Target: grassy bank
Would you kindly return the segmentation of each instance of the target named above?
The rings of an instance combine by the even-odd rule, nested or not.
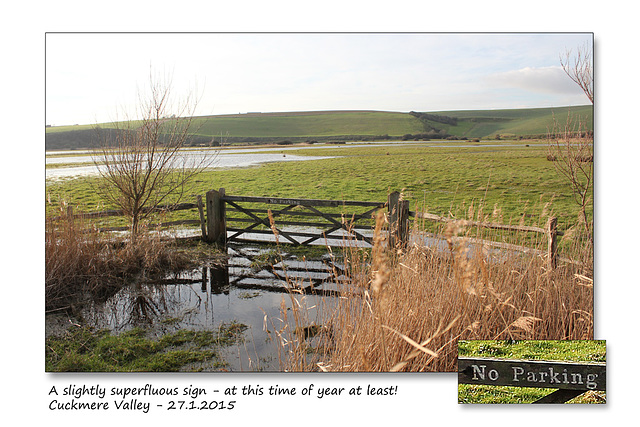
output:
[[[142,234],[133,244],[124,237],[98,233],[89,221],[65,219],[58,221],[47,221],[45,239],[45,298],[49,335],[46,340],[45,365],[49,372],[139,372],[214,371],[226,369],[227,363],[219,357],[219,349],[239,342],[246,327],[239,323],[223,324],[215,331],[195,331],[184,329],[155,338],[139,328],[121,333],[113,333],[107,330],[96,330],[84,324],[84,308],[102,304],[126,287],[141,289],[143,285],[178,274],[186,269],[219,263],[221,254],[214,248],[196,241],[163,240],[157,233]],[[131,317],[146,319],[158,309],[141,290],[131,300]]]
[[[143,329],[135,329],[116,335],[105,330],[95,331],[86,327],[75,327],[60,336],[52,336],[46,339],[45,367],[47,372],[163,372],[186,371],[215,371],[224,370],[227,365],[225,361],[218,357],[218,349],[239,342],[246,327],[240,324],[234,324],[222,325],[217,331],[193,331],[183,330],[155,339],[147,336]]]

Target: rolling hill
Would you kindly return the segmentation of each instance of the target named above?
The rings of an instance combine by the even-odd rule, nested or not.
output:
[[[523,109],[443,111],[435,112],[335,111],[286,112],[278,113],[253,113],[194,117],[194,128],[199,129],[189,142],[193,145],[208,144],[213,139],[219,142],[222,138],[227,143],[246,143],[253,144],[289,141],[293,142],[314,141],[361,141],[365,140],[466,138],[527,137],[544,136],[553,125],[554,116],[562,124],[569,112],[586,118],[588,128],[593,128],[593,106],[587,106]],[[45,150],[90,148],[96,145],[94,126],[88,125],[46,127]],[[104,129],[110,129],[114,124],[105,123],[98,125]]]

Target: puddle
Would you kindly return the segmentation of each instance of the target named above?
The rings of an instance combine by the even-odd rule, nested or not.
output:
[[[295,294],[296,303],[304,307],[309,324],[321,324],[321,308],[335,296],[336,280],[343,280],[340,264],[333,266],[329,255],[310,260],[302,259],[295,255],[276,256],[275,251],[257,246],[237,246],[229,248],[229,265],[224,269],[204,267],[153,283],[132,285],[122,289],[104,303],[95,303],[84,310],[82,314],[86,324],[101,329],[108,329],[116,333],[137,327],[144,328],[150,336],[158,337],[181,329],[198,330],[216,330],[233,322],[247,325],[243,342],[221,350],[221,356],[229,365],[226,369],[230,371],[255,371],[282,372],[274,330],[282,327],[282,304],[290,310]],[[296,294],[289,293],[288,286],[297,286]]]

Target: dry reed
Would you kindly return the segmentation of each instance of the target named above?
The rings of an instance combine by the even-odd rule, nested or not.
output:
[[[323,319],[308,319],[305,314],[306,305],[292,299],[292,305],[282,308],[287,318],[281,319],[280,335],[287,348],[283,369],[289,371],[413,371],[456,371],[457,339],[593,339],[593,286],[589,250],[584,248],[584,241],[570,236],[564,254],[574,262],[563,262],[555,269],[550,269],[544,252],[545,238],[525,238],[535,250],[528,253],[492,249],[480,243],[482,239],[509,240],[502,232],[490,232],[477,228],[465,229],[455,222],[446,223],[443,233],[446,243],[444,250],[423,245],[423,233],[417,225],[412,231],[412,244],[404,248],[388,248],[385,236],[384,215],[378,215],[372,252],[353,247],[345,249],[345,262],[350,280],[340,281],[341,298],[314,302],[322,305]],[[310,341],[307,336],[283,335],[312,323],[321,326],[323,332]],[[469,206],[467,216],[483,219],[500,214],[495,207],[491,214],[485,216],[480,209]],[[523,238],[515,236],[515,243],[522,243]]]
[[[60,206],[60,215],[55,219],[48,219],[45,228],[45,299],[46,311],[74,310],[80,306],[86,296],[103,301],[115,293],[125,284],[143,280],[182,270],[188,262],[184,255],[172,250],[167,242],[160,239],[159,233],[145,233],[134,243],[122,237],[109,233],[102,233],[96,227],[85,221],[71,216],[64,203]]]

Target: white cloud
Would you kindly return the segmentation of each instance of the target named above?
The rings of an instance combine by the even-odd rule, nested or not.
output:
[[[580,94],[581,90],[566,74],[560,66],[550,66],[546,67],[527,67],[515,70],[493,74],[485,78],[486,82],[496,88],[517,88],[536,93],[565,94]]]
[[[490,34],[254,34],[250,33],[158,34],[51,34],[46,37],[46,102],[47,124],[94,123],[113,119],[112,113],[117,107],[128,104],[134,99],[137,85],[145,87],[150,67],[172,73],[175,94],[196,92],[202,95],[197,115],[252,111],[279,111],[333,109],[371,109],[409,111],[460,109],[527,107],[578,104],[589,102],[559,66],[558,54],[586,35]]]

